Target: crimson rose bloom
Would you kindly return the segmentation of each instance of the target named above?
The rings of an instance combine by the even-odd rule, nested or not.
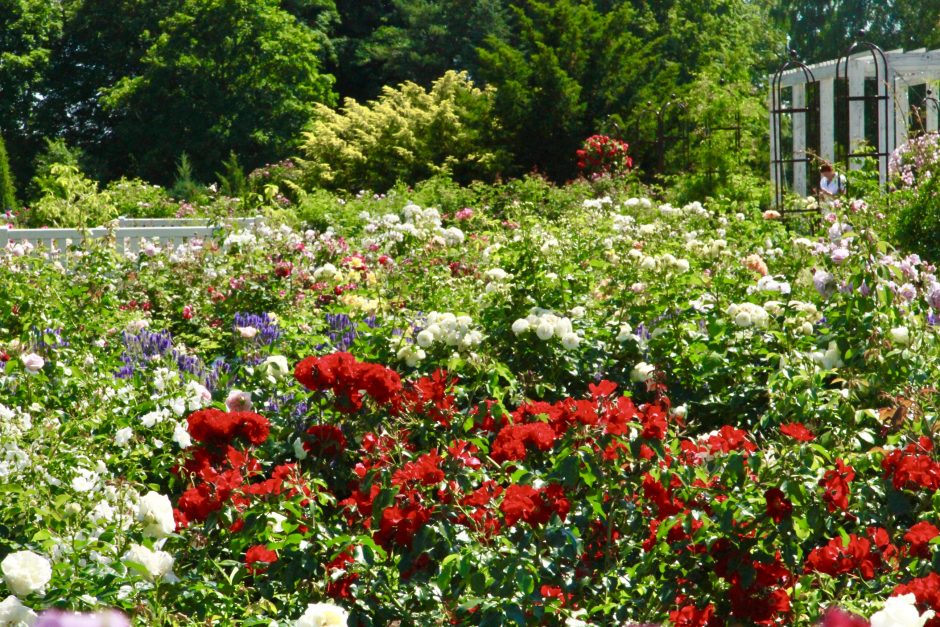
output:
[[[825,488],[824,499],[830,512],[840,511],[848,511],[848,498],[850,494],[849,482],[853,480],[855,476],[854,469],[850,466],[846,465],[841,459],[836,459],[836,468],[826,472],[818,484]]]
[[[940,535],[940,529],[925,520],[917,523],[911,527],[909,531],[903,536],[904,540],[910,543],[909,555],[913,556],[924,557],[929,557],[929,544],[932,539]]]
[[[765,492],[766,508],[767,514],[775,523],[779,523],[792,515],[793,506],[792,503],[779,488],[774,487],[769,489]]]
[[[266,566],[277,561],[278,559],[276,552],[268,549],[265,545],[256,545],[249,548],[246,553],[245,561],[248,572],[253,574],[264,572]],[[259,563],[264,564],[264,566],[254,566]]]
[[[801,423],[797,422],[780,425],[780,431],[781,433],[801,442],[808,442],[813,441],[815,437],[812,432]]]

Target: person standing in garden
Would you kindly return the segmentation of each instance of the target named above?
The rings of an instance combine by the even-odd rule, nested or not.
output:
[[[818,190],[820,200],[828,200],[840,196],[845,193],[846,180],[844,176],[836,173],[832,165],[828,163],[824,163],[820,169],[821,177]]]

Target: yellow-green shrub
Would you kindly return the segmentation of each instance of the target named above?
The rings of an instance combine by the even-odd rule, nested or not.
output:
[[[490,179],[498,173],[505,160],[502,153],[491,148],[497,125],[490,120],[494,90],[475,88],[466,73],[450,71],[435,81],[429,92],[415,83],[405,82],[396,88],[385,87],[378,99],[363,105],[349,98],[338,112],[320,104],[303,144],[305,181],[308,185],[356,191],[360,189],[385,190],[399,181],[411,183],[445,172],[463,183],[475,179]]]

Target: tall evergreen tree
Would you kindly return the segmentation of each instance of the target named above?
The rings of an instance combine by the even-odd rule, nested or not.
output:
[[[16,203],[14,182],[4,141],[2,136],[0,136],[0,211],[6,211],[15,209],[17,205]]]
[[[41,135],[49,130],[39,127],[34,119],[35,104],[43,93],[42,84],[49,65],[51,50],[61,33],[62,17],[58,4],[47,0],[0,0],[0,134],[4,135],[18,178],[26,181],[30,175],[29,168],[33,154],[42,147]]]

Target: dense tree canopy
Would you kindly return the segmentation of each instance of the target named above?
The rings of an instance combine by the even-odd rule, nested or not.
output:
[[[940,45],[940,0],[777,0],[774,4],[774,14],[789,38],[789,46],[798,52],[803,59],[814,62],[837,58],[849,47],[860,29],[867,31],[866,39],[879,45],[886,50],[898,48],[913,49],[923,47],[934,48]]]
[[[138,172],[153,180],[164,180],[181,152],[188,152],[198,175],[208,177],[232,149],[255,166],[276,158],[299,139],[299,131],[310,118],[316,102],[332,103],[331,77],[320,73],[320,49],[311,29],[280,8],[275,0],[188,0],[178,12],[162,24],[162,33],[142,58],[143,70],[139,75],[124,77],[107,91],[102,103],[123,122],[116,132],[127,141],[128,153]]]
[[[490,37],[482,53],[483,77],[497,88],[497,109],[506,126],[511,149],[521,168],[535,166],[557,179],[572,175],[574,166],[569,156],[584,137],[614,119],[630,130],[651,121],[644,105],[648,100],[656,107],[673,98],[693,100],[706,97],[719,78],[749,86],[752,80],[758,80],[779,42],[762,27],[767,21],[767,6],[745,0],[711,0],[707,2],[601,2],[528,0],[515,8],[515,21],[508,40]],[[701,76],[714,76],[714,83],[702,85]],[[647,164],[652,160],[651,154],[645,154]],[[695,94],[689,91],[695,82]]]
[[[35,106],[41,96],[40,86],[47,72],[52,47],[61,35],[62,19],[54,5],[46,0],[0,0],[0,132],[7,141],[7,147],[15,163],[22,167],[13,167],[21,176],[25,175],[27,162],[36,149],[37,140],[31,135]]]
[[[640,168],[654,165],[655,108],[673,98],[687,102],[694,116],[710,108],[706,101],[719,91],[733,93],[754,120],[760,116],[765,77],[793,46],[809,61],[837,57],[861,27],[869,31],[867,38],[887,49],[940,46],[940,0],[437,0],[0,0],[0,127],[22,190],[47,139],[59,138],[84,153],[83,167],[103,181],[131,175],[168,183],[182,152],[189,153],[197,179],[210,180],[233,150],[246,168],[295,155],[318,103],[331,106],[350,97],[364,103],[408,80],[426,89],[449,70],[465,71],[478,87],[495,87],[492,128],[501,132],[480,135],[483,150],[512,156],[506,175],[537,169],[559,180],[575,175],[572,153],[586,136],[599,131],[619,132],[631,143]],[[761,154],[759,143],[748,141],[746,150]]]

